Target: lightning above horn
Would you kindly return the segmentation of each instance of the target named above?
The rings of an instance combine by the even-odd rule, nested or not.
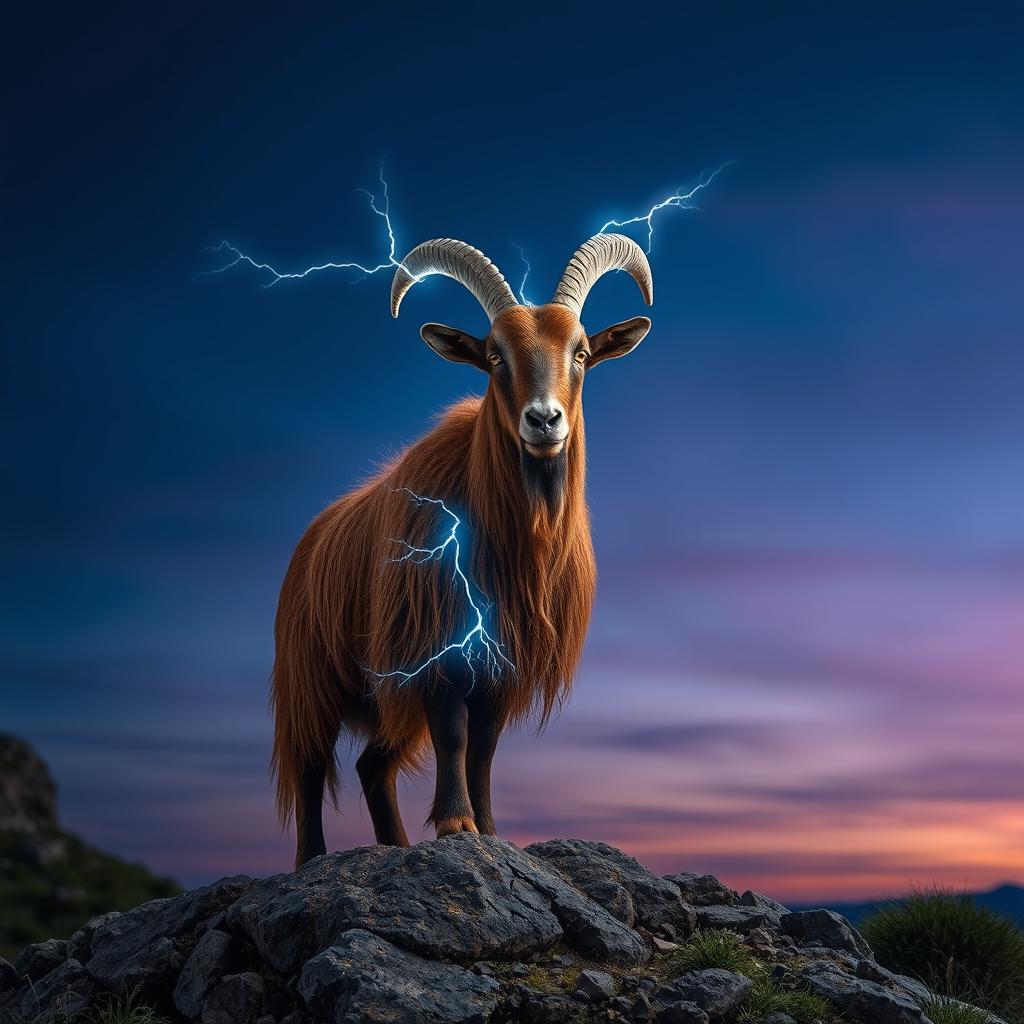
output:
[[[476,684],[478,666],[494,678],[499,677],[504,666],[515,670],[515,666],[504,653],[503,645],[492,636],[486,625],[486,608],[474,592],[478,590],[470,581],[463,566],[463,551],[457,534],[463,521],[443,500],[419,495],[408,488],[398,488],[418,504],[430,504],[440,509],[449,522],[448,532],[437,545],[430,547],[416,547],[399,538],[391,538],[404,551],[387,562],[411,562],[417,565],[443,561],[447,552],[451,552],[451,586],[464,596],[469,609],[469,626],[464,634],[440,645],[437,650],[418,665],[406,670],[395,670],[387,672],[367,671],[380,682],[395,680],[400,687],[405,686],[448,655],[457,652],[463,657],[471,673],[471,686]]]
[[[611,228],[624,228],[632,225],[647,224],[647,241],[646,252],[650,254],[653,243],[655,217],[668,208],[694,209],[693,201],[696,196],[714,181],[716,177],[735,161],[725,161],[712,172],[703,174],[698,183],[687,192],[679,190],[654,205],[644,214],[638,215],[622,220],[610,220],[601,226],[600,232],[606,232]]]

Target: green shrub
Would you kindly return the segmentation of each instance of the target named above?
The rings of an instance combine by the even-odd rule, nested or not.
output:
[[[1024,934],[1008,919],[974,904],[968,897],[936,889],[915,891],[904,901],[881,909],[865,921],[860,929],[882,966],[918,979],[940,995],[975,1004],[1014,1022],[1024,1022]]]
[[[783,990],[766,977],[760,977],[755,980],[754,989],[742,1005],[739,1018],[745,1022],[757,1022],[769,1014],[781,1012],[789,1015],[798,1024],[816,1024],[823,1021],[832,1021],[836,1019],[835,1013],[828,1001],[816,994],[804,991],[791,991]]]
[[[672,978],[689,971],[711,968],[720,968],[741,973],[751,977],[762,974],[764,968],[747,947],[743,946],[736,935],[728,931],[714,930],[696,930],[684,945],[664,955],[656,965],[663,977]]]
[[[986,1011],[959,1002],[943,1000],[936,1000],[923,1007],[925,1014],[933,1024],[988,1024],[989,1016]]]

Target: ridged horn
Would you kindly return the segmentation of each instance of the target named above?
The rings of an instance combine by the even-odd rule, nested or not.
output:
[[[639,286],[646,304],[650,306],[653,301],[653,284],[650,266],[643,249],[631,239],[621,234],[601,234],[592,237],[580,246],[569,261],[551,303],[565,305],[579,318],[590,290],[600,277],[613,270],[624,270],[629,273]]]
[[[391,292],[391,313],[397,318],[403,297],[415,283],[432,274],[440,274],[458,281],[468,289],[480,303],[491,322],[503,310],[518,303],[511,288],[498,269],[481,251],[459,240],[446,238],[425,241],[414,248],[402,261],[394,276]]]

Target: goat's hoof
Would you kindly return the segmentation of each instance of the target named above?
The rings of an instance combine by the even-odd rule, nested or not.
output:
[[[439,820],[435,825],[437,838],[441,838],[448,835],[465,832],[472,833],[478,833],[478,829],[472,817],[450,817]]]

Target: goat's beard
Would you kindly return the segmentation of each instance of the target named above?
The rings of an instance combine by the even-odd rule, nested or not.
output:
[[[568,469],[567,452],[569,446],[567,442],[556,456],[549,458],[539,458],[532,456],[521,444],[521,473],[525,492],[530,503],[536,509],[545,508],[550,519],[555,520],[560,512],[565,494]]]

